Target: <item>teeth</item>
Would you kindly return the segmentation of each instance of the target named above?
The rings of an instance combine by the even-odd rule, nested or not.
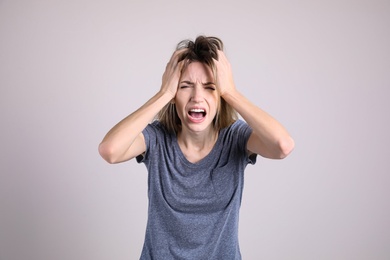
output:
[[[192,109],[189,111],[198,113],[202,112],[203,114],[204,110],[205,109]]]

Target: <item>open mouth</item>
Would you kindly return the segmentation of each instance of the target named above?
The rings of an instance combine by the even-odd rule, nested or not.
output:
[[[206,113],[204,109],[200,109],[196,108],[197,109],[190,109],[188,113],[192,118],[199,119],[204,118],[206,115]]]

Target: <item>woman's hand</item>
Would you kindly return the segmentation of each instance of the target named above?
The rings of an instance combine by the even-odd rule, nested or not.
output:
[[[176,51],[175,51],[171,57],[170,61],[167,63],[165,71],[162,77],[162,82],[161,91],[164,93],[168,93],[174,98],[176,94],[178,87],[179,82],[184,61],[178,61],[180,56],[187,49],[181,49]]]
[[[232,71],[230,63],[227,58],[223,51],[218,50],[218,60],[214,60],[216,67],[217,73],[216,71],[217,80],[216,78],[217,86],[218,88],[222,97],[228,93],[235,91],[235,85],[234,83]]]

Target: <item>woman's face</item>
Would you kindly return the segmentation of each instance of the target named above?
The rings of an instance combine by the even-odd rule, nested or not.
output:
[[[179,84],[175,99],[177,113],[182,123],[182,129],[186,129],[195,132],[199,132],[211,129],[213,120],[216,115],[219,101],[219,96],[210,67],[200,62],[191,62],[183,72],[179,81]]]

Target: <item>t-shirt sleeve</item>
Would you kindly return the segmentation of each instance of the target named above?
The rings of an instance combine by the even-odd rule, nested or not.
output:
[[[159,124],[156,120],[146,126],[142,133],[144,136],[146,149],[144,153],[139,155],[135,158],[138,163],[144,163],[149,158],[150,152],[155,147],[157,143],[157,139]]]
[[[234,123],[233,128],[233,132],[237,135],[239,148],[242,152],[246,154],[247,163],[252,164],[252,165],[256,163],[257,156],[258,155],[254,153],[250,154],[247,148],[247,144],[251,134],[252,134],[252,130],[250,126],[244,121],[240,119]]]

